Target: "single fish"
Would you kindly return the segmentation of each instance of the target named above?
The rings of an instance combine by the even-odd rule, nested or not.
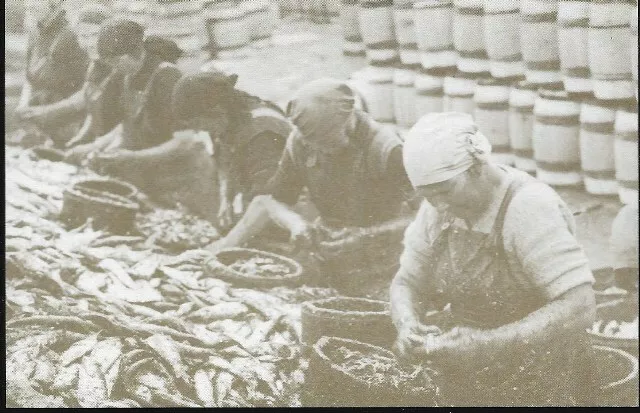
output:
[[[99,365],[92,360],[85,357],[80,365],[79,370],[77,396],[79,405],[84,408],[95,408],[102,402],[108,400],[108,393],[105,378],[101,370]]]
[[[90,335],[84,339],[77,342],[70,346],[61,356],[61,366],[67,366],[81,358],[95,347],[98,341],[98,337],[99,333],[95,333]]]
[[[176,377],[188,383],[189,379],[187,372],[187,369],[183,363],[182,359],[173,339],[165,335],[155,334],[143,341],[156,352],[171,366]]]
[[[214,398],[214,389],[208,372],[204,370],[198,370],[194,375],[193,381],[194,381],[196,393],[200,401],[203,403],[204,407],[217,407],[216,402]]]

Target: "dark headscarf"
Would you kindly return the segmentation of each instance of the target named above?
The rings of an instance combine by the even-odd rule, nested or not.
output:
[[[178,59],[182,56],[183,52],[174,41],[157,36],[152,35],[146,37],[144,41],[144,48],[147,52],[157,56],[164,61],[172,63],[176,63]]]
[[[101,25],[97,46],[100,57],[112,57],[135,53],[143,46],[144,32],[144,27],[134,21],[122,19],[110,19]]]
[[[211,108],[221,105],[227,109],[231,114],[238,110],[238,92],[235,88],[235,84],[237,80],[237,75],[228,76],[220,72],[202,72],[183,76],[177,83],[174,88],[172,104],[174,117],[178,121],[200,116],[205,117],[210,112]]]

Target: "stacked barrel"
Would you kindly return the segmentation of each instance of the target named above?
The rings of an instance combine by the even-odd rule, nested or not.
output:
[[[78,39],[80,43],[87,51],[91,58],[97,58],[97,44],[100,27],[103,21],[111,17],[113,13],[110,7],[100,4],[93,4],[89,3],[80,8],[75,26],[75,30],[78,36]]]
[[[330,22],[332,16],[337,16],[340,14],[341,0],[280,0],[278,3],[279,13],[283,16],[292,16],[318,23],[326,23]]]

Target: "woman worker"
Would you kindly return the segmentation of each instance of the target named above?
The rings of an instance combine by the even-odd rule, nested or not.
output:
[[[257,98],[235,88],[237,76],[228,76],[215,71],[183,76],[175,86],[172,102],[175,134],[174,139],[156,147],[137,151],[120,151],[113,156],[96,159],[106,171],[118,174],[141,186],[152,194],[161,190],[164,194],[180,190],[177,200],[193,211],[215,222],[225,229],[239,217],[233,214],[232,202],[241,193],[243,205],[247,205],[256,194],[264,193],[268,181],[277,169],[279,160],[291,128],[281,110],[274,104]],[[204,199],[203,195],[215,189],[209,202]],[[210,172],[215,172],[214,178],[206,178]]]
[[[67,160],[79,162],[91,153],[101,152],[118,147],[124,149],[135,150],[148,148],[170,140],[172,136],[171,113],[171,95],[175,84],[181,75],[176,66],[166,61],[160,56],[144,49],[144,28],[136,22],[115,18],[102,26],[98,41],[98,52],[104,61],[123,77],[120,101],[121,123],[110,132],[91,143],[78,146],[67,153]]]
[[[121,104],[123,81],[123,72],[117,69],[117,62],[114,57],[125,51],[108,47],[108,43],[115,43],[119,45],[126,45],[129,37],[140,31],[141,27],[125,23],[115,27],[116,31],[102,31],[98,59],[92,62],[87,75],[87,83],[85,89],[85,100],[87,108],[87,116],[79,132],[65,146],[70,147],[91,141],[108,133],[123,121],[123,112]],[[158,57],[163,61],[175,64],[182,52],[175,42],[156,36],[148,36],[144,41],[144,47],[145,51]]]
[[[621,208],[613,222],[610,240],[610,249],[613,257],[613,269],[615,273],[615,282],[616,286],[636,295],[638,291],[639,247],[638,229],[639,215],[638,204],[629,204]],[[636,306],[637,304],[637,295],[636,297]]]
[[[442,374],[445,399],[452,405],[573,405],[578,403],[577,390],[589,393],[588,352],[585,329],[592,325],[595,312],[593,278],[584,253],[575,238],[572,214],[554,190],[524,173],[489,161],[491,146],[468,114],[450,112],[426,115],[410,130],[403,148],[404,164],[413,187],[424,200],[414,221],[406,230],[400,269],[393,280],[390,291],[392,318],[398,332],[395,348],[400,357],[431,361]],[[440,311],[430,321],[422,317],[428,311]]]
[[[30,37],[28,45],[26,79],[16,112],[28,133],[34,138],[33,144],[42,143],[49,137],[56,146],[62,146],[69,138],[75,134],[84,116],[82,105],[78,105],[65,116],[48,117],[51,105],[77,95],[81,97],[81,90],[89,62],[88,56],[79,43],[76,35],[70,28],[63,5],[63,0],[45,0],[30,3],[29,11],[33,12],[37,25]],[[22,145],[30,145],[28,141],[23,141]]]

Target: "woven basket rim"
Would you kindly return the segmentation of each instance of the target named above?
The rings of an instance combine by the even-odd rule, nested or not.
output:
[[[350,297],[340,296],[338,297],[332,297],[310,301],[304,302],[302,306],[303,311],[307,311],[316,315],[320,314],[350,316],[355,317],[376,316],[389,316],[390,314],[389,306],[390,306],[389,302],[379,300],[375,300],[362,297]],[[374,304],[382,303],[386,309],[382,311],[348,311],[331,309],[318,306],[320,304],[331,302],[335,302],[338,301],[364,302]]]
[[[131,191],[131,195],[128,196],[133,196],[137,194],[139,190],[136,186],[128,182],[121,180],[113,178],[103,178],[86,178],[80,179],[74,182],[72,187],[75,189],[79,189],[78,184],[80,187],[84,184],[91,183],[112,183],[126,188]],[[123,195],[115,194],[121,196]]]
[[[67,188],[64,192],[67,196],[71,196],[76,198],[82,202],[85,203],[89,202],[101,205],[123,209],[125,209],[136,212],[139,210],[139,204],[127,198],[117,195],[113,194],[113,196],[120,198],[120,202],[117,203],[108,199],[104,198],[97,197],[89,195],[78,189],[72,188]]]
[[[301,264],[291,258],[278,254],[251,248],[232,247],[222,249],[216,253],[214,259],[216,259],[220,265],[224,266],[226,270],[236,278],[249,280],[262,281],[273,281],[277,282],[288,281],[298,278],[302,275],[303,269]],[[227,253],[249,253],[253,255],[260,255],[280,260],[285,262],[294,268],[293,272],[280,277],[258,276],[249,275],[233,270],[227,265],[222,263],[217,259],[220,254]]]
[[[611,353],[615,353],[621,356],[627,360],[632,367],[630,373],[624,378],[614,382],[608,384],[601,387],[602,391],[631,381],[633,378],[638,376],[639,364],[637,358],[631,354],[623,350],[612,347],[599,345],[593,345],[594,349],[602,351],[607,351]]]

